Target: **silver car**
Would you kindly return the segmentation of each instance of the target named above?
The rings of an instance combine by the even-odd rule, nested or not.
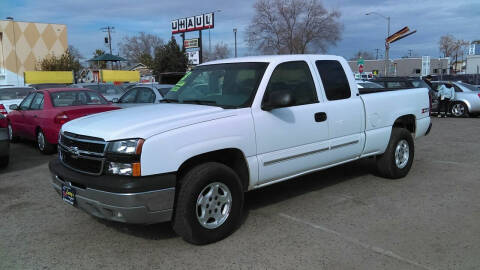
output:
[[[159,103],[163,98],[166,94],[174,85],[164,84],[140,84],[131,88],[124,94],[118,99],[114,99],[113,102],[117,105],[123,108],[127,108],[149,104]]]
[[[120,98],[123,94],[124,92],[123,88],[117,85],[105,83],[76,83],[78,84],[73,84],[68,87],[79,88],[87,88],[101,93],[108,101],[112,101],[116,98]]]
[[[0,168],[3,168],[7,166],[9,162],[9,137],[8,130],[6,127],[6,119],[4,115],[0,113]]]
[[[437,98],[438,96],[438,90],[441,85],[448,83],[452,84],[455,90],[455,97],[450,103],[449,110],[452,116],[458,117],[462,117],[475,116],[480,115],[480,91],[475,86],[461,82],[443,81],[432,81],[433,90],[437,92]]]

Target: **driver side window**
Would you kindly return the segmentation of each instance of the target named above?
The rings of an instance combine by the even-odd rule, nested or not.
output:
[[[30,93],[22,102],[19,107],[20,107],[21,110],[28,110],[30,106],[35,95],[35,93]]]

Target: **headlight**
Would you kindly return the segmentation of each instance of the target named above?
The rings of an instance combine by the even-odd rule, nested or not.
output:
[[[130,140],[125,140],[119,141],[109,142],[108,148],[108,152],[111,153],[115,154],[134,155],[140,155],[144,141],[143,139],[128,139]]]

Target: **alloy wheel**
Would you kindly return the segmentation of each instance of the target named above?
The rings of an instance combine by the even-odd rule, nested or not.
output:
[[[232,197],[231,192],[228,187],[224,184],[219,182],[213,182],[206,186],[200,193],[197,199],[196,210],[197,218],[199,222],[204,228],[211,229],[215,229],[221,226],[227,219],[230,213],[231,208],[232,204]]]
[[[406,140],[402,140],[398,142],[398,143],[395,150],[395,163],[398,168],[401,169],[405,168],[409,160],[410,153],[409,146],[408,142]]]

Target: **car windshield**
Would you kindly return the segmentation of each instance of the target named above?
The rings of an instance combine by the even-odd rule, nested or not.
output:
[[[0,100],[22,99],[25,98],[30,91],[34,89],[30,88],[0,88]]]
[[[364,88],[383,88],[383,86],[379,84],[370,82],[359,82],[358,84],[362,86]]]
[[[260,63],[240,63],[218,64],[200,66],[189,72],[167,93],[163,102],[191,103],[224,107],[225,108],[237,108],[250,106],[257,89],[268,63]]]
[[[466,88],[471,91],[480,91],[480,89],[477,87],[473,85],[465,83],[457,83],[459,84],[465,88]]]
[[[104,95],[119,95],[124,93],[123,89],[120,87],[116,85],[110,84],[94,84],[90,85],[85,85],[84,88],[86,88],[97,91]]]
[[[63,92],[54,92],[50,94],[51,96],[52,102],[55,107],[76,106],[86,105],[90,105],[109,104],[106,100],[97,93],[93,91],[65,91]]]
[[[424,81],[422,80],[413,80],[411,81],[414,87],[417,88],[425,88],[430,89],[429,85]]]

